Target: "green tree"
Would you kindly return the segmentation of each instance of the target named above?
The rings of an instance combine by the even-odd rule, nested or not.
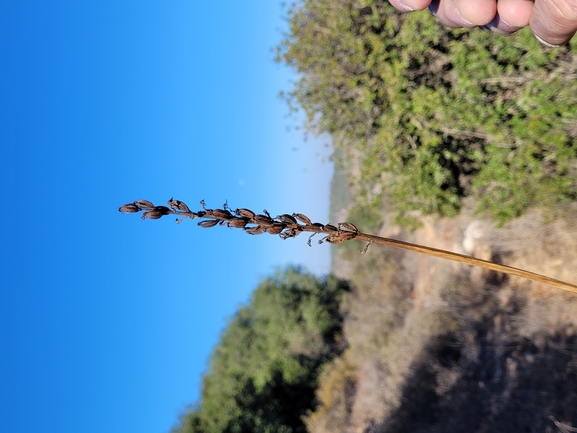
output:
[[[240,309],[230,322],[212,356],[209,371],[204,377],[201,404],[182,418],[180,426],[174,431],[180,433],[217,432],[306,432],[302,417],[314,407],[318,376],[322,365],[343,351],[339,339],[343,319],[340,310],[341,297],[349,290],[346,283],[331,276],[320,279],[297,268],[289,268],[263,281],[254,292],[249,305]]]
[[[329,133],[344,162],[351,171],[358,204],[378,204],[385,193],[397,211],[397,222],[408,222],[407,216],[415,213],[453,216],[461,210],[464,197],[473,196],[479,204],[479,209],[502,223],[521,214],[530,206],[552,207],[559,203],[573,201],[577,196],[577,153],[575,142],[577,119],[577,60],[573,54],[575,47],[551,50],[541,47],[528,29],[508,38],[479,30],[447,30],[427,13],[399,14],[384,0],[304,0],[290,7],[287,17],[290,29],[277,49],[277,60],[295,69],[301,75],[292,90],[284,95],[291,107],[303,109],[307,117],[307,127],[317,133]]]

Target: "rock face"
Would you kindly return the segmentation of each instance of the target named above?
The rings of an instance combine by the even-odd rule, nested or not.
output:
[[[577,296],[551,287],[414,253],[374,248],[364,256],[347,256],[347,266],[342,266],[343,254],[336,250],[333,269],[349,269],[347,276],[356,286],[346,305],[345,336],[349,349],[326,371],[331,383],[323,382],[318,392],[320,405],[307,419],[310,432],[533,432],[577,431]],[[503,228],[465,214],[457,219],[427,220],[422,228],[410,234],[386,225],[379,234],[463,253],[544,274],[573,283],[577,281],[577,217],[545,222],[537,212],[532,212]]]

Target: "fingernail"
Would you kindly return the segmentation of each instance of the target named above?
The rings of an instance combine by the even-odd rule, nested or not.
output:
[[[403,7],[405,12],[411,12],[415,10],[411,7],[407,5],[401,0],[400,3],[402,7]]]
[[[538,35],[534,34],[535,38],[543,45],[550,48],[557,48],[563,46],[561,45],[557,45],[547,42],[540,37]]]
[[[455,8],[455,11],[458,16],[466,25],[473,26],[473,24],[467,20],[462,16],[457,8]]]

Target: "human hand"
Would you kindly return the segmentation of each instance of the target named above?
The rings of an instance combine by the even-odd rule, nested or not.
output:
[[[577,0],[501,0],[497,2],[497,0],[389,0],[392,5],[400,11],[405,12],[420,10],[428,7],[441,23],[449,27],[468,27],[483,26],[497,33],[504,34],[510,34],[529,24],[535,36],[544,44],[550,46],[557,46],[568,42],[577,31]]]

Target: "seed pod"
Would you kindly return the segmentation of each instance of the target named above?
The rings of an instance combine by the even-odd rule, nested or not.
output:
[[[256,225],[258,226],[246,228],[244,228],[245,232],[252,235],[257,235],[261,234],[265,232],[265,230],[263,227]]]
[[[238,209],[237,209],[233,212],[237,215],[241,217],[252,219],[255,215],[255,213],[248,209],[242,208]]]
[[[350,239],[353,239],[358,235],[354,232],[341,232],[337,235],[332,235],[328,237],[327,242],[329,242],[332,244],[339,244]]]
[[[323,240],[332,244],[339,244],[343,242],[345,240],[343,239],[342,239],[337,236],[331,236],[333,235],[323,238]]]
[[[212,219],[208,220],[204,220],[197,223],[200,226],[204,228],[208,228],[213,227],[219,223],[219,220],[215,219]]]
[[[226,224],[228,227],[235,228],[243,228],[247,225],[249,221],[247,218],[242,218],[234,217],[232,219],[228,220],[227,220]]]
[[[299,223],[297,221],[292,215],[287,214],[277,215],[276,219],[281,221],[281,222],[285,223],[290,226],[293,226]]]
[[[142,209],[154,208],[155,207],[150,201],[144,200],[138,200],[134,202],[135,205]]]
[[[311,226],[316,228],[321,231],[324,231],[325,227],[324,224],[318,223],[312,223]]]
[[[157,206],[152,210],[160,212],[162,215],[166,215],[170,213],[171,211],[168,207],[164,206]]]
[[[233,218],[233,216],[229,211],[221,209],[215,209],[208,212],[207,210],[207,217],[214,218],[222,220],[227,220]]]
[[[119,208],[119,211],[125,213],[135,213],[140,211],[141,210],[138,206],[133,203],[129,203],[124,205]]]
[[[279,234],[286,228],[286,225],[282,223],[273,223],[273,225],[269,227],[266,228],[267,233],[274,235]]]
[[[327,223],[324,227],[324,231],[328,233],[338,233],[338,229],[334,225],[328,224]]]
[[[340,230],[343,228],[350,231],[357,233],[359,231],[357,227],[351,223],[349,222],[343,222],[338,224]]]
[[[168,202],[168,204],[173,210],[178,211],[190,212],[190,210],[187,205],[183,202],[178,200],[174,200],[172,197]]]
[[[143,220],[148,218],[151,219],[158,219],[165,215],[163,212],[154,208],[154,209],[147,211],[144,212],[141,218],[143,219]]]
[[[260,214],[256,214],[252,219],[252,221],[256,224],[261,225],[265,225],[269,226],[273,224],[274,222],[271,217],[264,215]]]
[[[310,219],[306,216],[303,214],[297,213],[293,213],[292,216],[296,218],[298,220],[306,225],[311,225],[312,223]]]

